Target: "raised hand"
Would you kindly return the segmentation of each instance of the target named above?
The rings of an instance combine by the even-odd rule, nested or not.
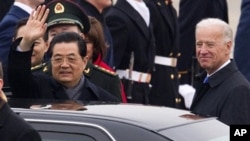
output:
[[[45,33],[47,28],[47,24],[45,22],[47,18],[49,13],[49,9],[47,9],[45,5],[41,6],[38,6],[38,8],[30,14],[29,18],[25,27],[27,32],[23,35],[23,38],[20,44],[20,47],[22,51],[27,51],[31,49],[32,45],[33,44],[35,40],[39,39],[39,38],[44,36],[44,32]]]

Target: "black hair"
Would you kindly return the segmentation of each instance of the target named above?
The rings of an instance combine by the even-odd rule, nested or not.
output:
[[[61,33],[55,36],[52,40],[49,47],[49,57],[51,58],[53,53],[53,49],[55,45],[55,44],[64,42],[68,43],[72,42],[76,42],[77,43],[80,56],[85,57],[86,55],[87,50],[86,43],[83,39],[78,33],[72,32],[65,32]]]

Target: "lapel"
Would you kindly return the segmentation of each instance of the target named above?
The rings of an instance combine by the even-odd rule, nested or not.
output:
[[[197,94],[196,92],[194,99],[193,97],[193,101],[190,109],[193,110],[193,109],[200,100],[201,98],[202,100],[202,98],[209,89],[210,87],[209,83],[204,83],[206,84],[201,84],[201,85],[197,91]]]
[[[151,38],[149,37],[150,33],[148,28],[144,20],[138,12],[125,0],[118,0],[117,4],[114,6],[119,9],[125,14],[133,21],[134,21],[136,25],[140,30],[146,38],[147,39]]]
[[[169,25],[169,26],[173,35],[176,32],[174,32],[176,27],[175,26],[177,21],[175,20],[176,19],[177,19],[177,15],[175,14],[173,13],[175,13],[174,8],[173,10],[171,6],[169,6],[169,2],[167,5],[166,0],[154,0],[154,1],[156,4],[158,8],[160,13],[167,25]],[[176,18],[174,19],[173,18],[170,18],[172,17]]]
[[[57,99],[61,99],[66,100],[64,99],[69,99],[68,95],[66,94],[63,88],[63,86],[62,86],[53,79],[51,80],[52,84],[52,88],[51,89],[52,93],[56,98]]]
[[[208,90],[210,88],[216,87],[217,86],[224,82],[228,78],[236,71],[238,70],[234,61],[234,60],[231,59],[231,62],[228,64],[223,68],[211,76],[209,78],[209,83],[205,84],[201,84],[200,87],[198,85],[197,93],[196,93],[191,106],[191,110],[200,100]],[[206,75],[207,74],[203,73],[200,78],[200,84],[203,81]]]
[[[79,98],[79,100],[84,100],[82,101],[87,100],[99,100],[100,98],[100,97],[99,93],[95,85],[92,83],[85,77],[84,81],[84,85],[82,89],[82,93]]]

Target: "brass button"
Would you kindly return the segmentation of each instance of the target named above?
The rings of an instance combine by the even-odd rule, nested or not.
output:
[[[158,4],[156,5],[161,6],[161,3],[159,2],[156,3]]]
[[[170,57],[173,56],[173,52],[172,51],[169,55]]]
[[[178,74],[178,79],[182,78],[181,77],[181,74]]]
[[[173,81],[174,78],[174,74],[171,74],[170,77]]]
[[[181,55],[181,53],[179,53],[178,52],[177,57],[180,57]]]
[[[181,98],[175,98],[175,102],[177,103],[181,103]]]

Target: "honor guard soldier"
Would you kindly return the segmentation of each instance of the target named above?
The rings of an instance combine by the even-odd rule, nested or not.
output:
[[[106,15],[106,22],[111,33],[113,41],[114,49],[114,60],[115,68],[117,73],[122,79],[129,102],[138,103],[149,104],[149,99],[151,74],[153,70],[154,66],[155,48],[154,39],[152,29],[152,25],[150,21],[150,14],[148,9],[144,1],[134,0],[118,0],[114,6],[110,8]]]
[[[155,65],[155,69],[152,74],[152,81],[151,79],[152,89],[149,97],[150,99],[150,104],[166,106],[184,109],[184,101],[182,97],[178,92],[179,82],[177,67],[177,57],[179,57],[179,31],[177,21],[177,13],[175,9],[172,4],[172,0],[147,0],[146,2],[149,8],[151,16],[151,20],[154,28],[153,29],[155,38],[156,48]]]

